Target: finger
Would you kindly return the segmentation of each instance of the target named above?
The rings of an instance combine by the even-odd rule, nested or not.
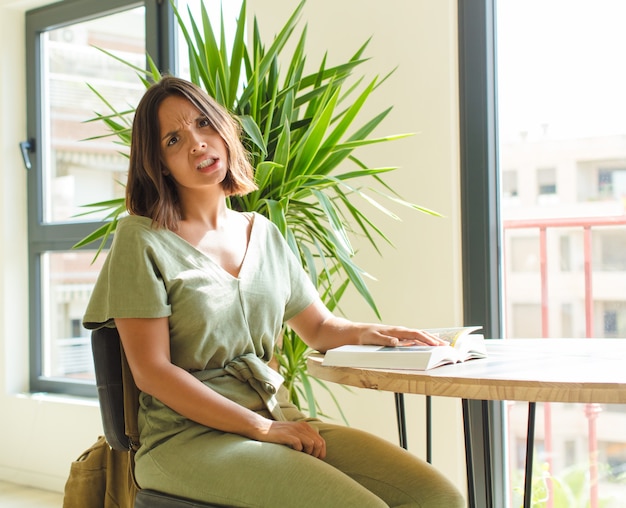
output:
[[[304,445],[301,439],[296,436],[294,436],[287,444],[293,449],[300,452],[305,450]]]
[[[436,335],[430,333],[424,330],[414,330],[415,335],[414,338],[424,344],[429,345],[439,345],[446,344],[446,341],[440,338]]]
[[[438,336],[424,331],[420,331],[422,335],[429,339],[432,343],[437,344],[447,344],[447,341],[446,341]]]
[[[310,455],[314,455],[315,447],[315,443],[313,439],[308,439],[306,438],[302,440],[302,443],[303,447],[302,451]]]
[[[319,433],[317,429],[305,422],[302,422],[303,425],[302,430],[306,434],[302,439],[303,451],[317,458],[321,458],[325,457],[326,449],[325,441]]]
[[[315,455],[316,458],[323,459],[326,457],[326,443],[324,439],[320,436],[317,449]]]
[[[318,435],[316,438],[306,442],[306,444],[303,451],[314,457],[319,458],[324,458],[326,454],[326,450],[325,441]]]
[[[397,346],[427,345],[425,346],[440,345],[444,343],[441,339],[433,336],[423,335],[416,332],[408,336],[400,337],[388,335],[381,335],[382,339],[381,343],[384,345]]]

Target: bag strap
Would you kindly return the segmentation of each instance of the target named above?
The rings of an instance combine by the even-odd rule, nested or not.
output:
[[[135,383],[122,346],[120,347],[121,354],[122,375],[124,406],[125,432],[129,439],[131,449],[135,451],[140,447],[138,424],[139,396],[140,392]]]

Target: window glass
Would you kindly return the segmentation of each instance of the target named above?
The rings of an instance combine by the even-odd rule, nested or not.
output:
[[[506,170],[502,172],[502,194],[504,199],[514,198],[518,196],[517,172],[513,170]]]
[[[109,2],[82,1],[72,3],[74,9],[67,9],[68,1],[27,12],[27,53],[36,85],[29,81],[29,136],[35,138],[34,165],[29,174],[29,249],[31,336],[31,390],[64,392],[80,395],[93,395],[93,362],[88,331],[82,327],[82,318],[94,283],[105,258],[104,250],[93,263],[97,245],[75,251],[74,245],[101,226],[106,212],[84,214],[92,209],[83,206],[123,197],[128,165],[128,150],[101,120],[92,121],[97,115],[110,116],[127,110],[137,103],[145,88],[136,71],[118,60],[123,60],[138,68],[146,68],[146,8],[142,3],[116,0]]]
[[[41,259],[43,322],[47,323],[42,332],[42,350],[44,359],[41,374],[48,378],[65,378],[73,380],[94,380],[94,374],[89,332],[82,326],[82,318],[98,274],[106,256],[105,251],[93,262],[95,251],[46,252]]]
[[[119,197],[124,193],[120,182],[124,182],[128,159],[119,151],[126,152],[109,137],[98,138],[108,132],[103,122],[86,122],[98,112],[106,115],[112,113],[89,87],[93,87],[117,110],[122,111],[136,103],[144,88],[135,71],[99,50],[104,49],[139,67],[144,67],[145,57],[144,6],[91,20],[65,26],[42,33],[41,89],[43,93],[42,116],[44,120],[43,167],[43,222],[78,221],[82,205]],[[83,216],[81,220],[94,220],[94,215]]]
[[[502,173],[501,206],[503,236],[505,332],[508,338],[626,338],[626,121],[626,67],[621,65],[626,39],[622,25],[626,15],[626,3],[622,0],[496,0],[497,26],[497,77],[500,168],[515,168],[521,200],[512,207],[510,175]],[[613,431],[626,428],[626,415],[597,404],[537,404],[534,480],[536,506],[622,506],[626,495],[626,436]],[[528,410],[525,403],[508,403],[507,416],[510,506],[522,506],[524,452],[517,443],[524,439]],[[547,487],[547,495],[540,501],[542,487]]]
[[[549,195],[557,193],[556,180],[556,172],[554,168],[541,168],[537,172],[538,195]]]

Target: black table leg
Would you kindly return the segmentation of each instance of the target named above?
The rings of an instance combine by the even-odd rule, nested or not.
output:
[[[462,399],[463,420],[465,443],[466,467],[468,494],[468,504],[469,508],[476,508],[476,500],[475,483],[473,465],[473,451],[472,447],[469,402],[467,399]]]
[[[527,439],[526,446],[525,471],[524,499],[523,504],[524,508],[530,508],[532,499],[532,472],[533,466],[534,444],[535,420],[536,406],[536,402],[529,402],[528,415]]]
[[[426,455],[428,463],[432,463],[432,403],[431,396],[427,396],[425,401],[426,405]]]
[[[404,402],[404,393],[395,393],[394,396],[395,400],[397,423],[398,427],[399,439],[399,444],[403,449],[408,449],[406,427],[405,407]]]
[[[404,393],[395,393],[394,395],[395,399],[397,422],[399,437],[399,443],[401,447],[408,449],[406,426],[406,420],[404,400]],[[426,455],[428,463],[432,463],[432,403],[431,396],[426,396]]]

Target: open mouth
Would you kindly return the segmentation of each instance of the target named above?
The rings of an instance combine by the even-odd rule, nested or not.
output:
[[[197,167],[198,170],[201,170],[215,163],[216,161],[216,159],[210,158],[201,162]]]

